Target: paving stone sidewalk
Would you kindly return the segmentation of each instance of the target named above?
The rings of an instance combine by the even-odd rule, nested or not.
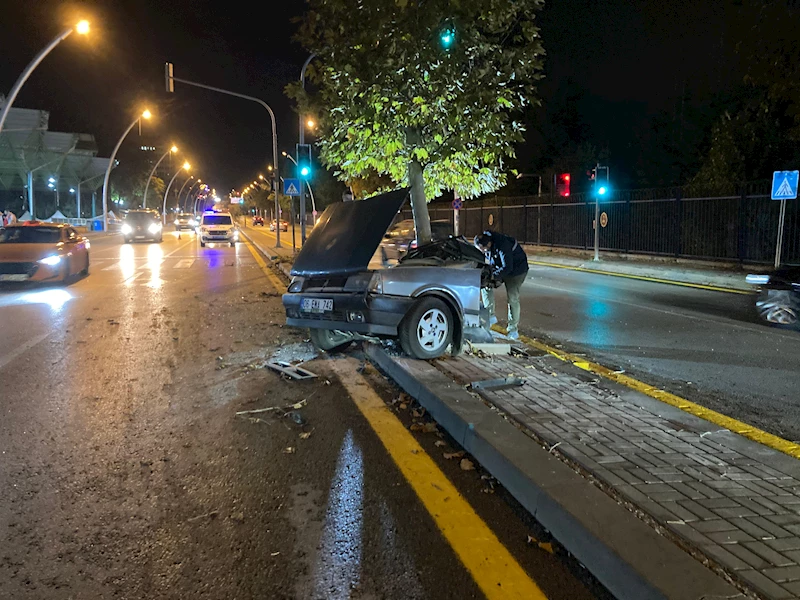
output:
[[[743,586],[768,599],[800,598],[800,461],[632,390],[604,380],[550,356],[530,357],[495,356],[487,358],[464,356],[434,361],[435,366],[461,384],[516,375],[527,380],[523,387],[483,393],[484,397],[551,447],[577,463],[617,497],[650,516],[654,522],[670,531],[686,547],[723,569]]]

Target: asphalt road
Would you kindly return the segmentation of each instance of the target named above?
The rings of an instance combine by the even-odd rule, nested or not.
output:
[[[586,355],[608,366],[620,368],[648,383],[659,385],[684,397],[791,440],[800,440],[800,332],[773,328],[763,325],[755,318],[752,296],[704,290],[555,268],[532,266],[522,292],[522,332],[532,336],[547,336],[554,343]],[[504,295],[497,316],[504,322],[505,299]]]
[[[353,358],[317,359],[305,364],[320,376],[312,381],[288,381],[260,365],[271,356],[287,359],[309,357],[301,332],[286,328],[279,297],[245,245],[200,248],[192,233],[169,233],[162,244],[121,245],[117,236],[93,241],[91,275],[65,286],[0,287],[0,543],[0,599],[281,598],[483,598],[477,580],[460,562],[457,544],[447,541],[372,429],[334,373],[333,365],[342,365],[353,378],[365,377],[377,395],[389,403],[399,395],[380,375]],[[498,488],[494,491],[480,470],[466,471],[442,453],[458,450],[449,439],[417,431],[418,442],[547,597],[575,600],[604,596],[583,571],[557,549],[551,555],[546,534]],[[395,401],[393,411],[409,426],[413,404]],[[237,411],[289,407],[237,416]],[[476,543],[461,536],[460,544]]]

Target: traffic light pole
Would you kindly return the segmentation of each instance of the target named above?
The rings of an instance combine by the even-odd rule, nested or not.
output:
[[[305,196],[305,190],[301,181],[299,192],[299,213],[301,232],[301,244],[304,245],[306,240]],[[299,142],[299,146],[305,145],[305,125],[302,112],[298,110]],[[305,89],[305,72],[312,59],[317,55],[311,54],[306,60],[302,67],[300,77],[301,87]],[[296,152],[299,161],[299,147]]]
[[[606,173],[606,183],[608,183],[609,177],[609,167],[601,167],[598,162],[595,168],[595,187],[594,191],[595,199],[594,235],[594,256],[593,261],[599,261],[599,240],[600,220],[599,199],[600,195],[598,191],[598,181],[597,172],[602,169],[605,169]]]
[[[273,172],[275,196],[275,207],[276,215],[280,215],[280,209],[278,196],[280,188],[280,182],[278,162],[278,150],[276,120],[274,112],[268,104],[260,99],[228,90],[173,77],[173,63],[166,63],[166,67],[165,71],[167,92],[175,91],[173,82],[179,82],[188,85],[236,97],[258,103],[268,111],[271,119],[272,130],[273,162]],[[276,229],[276,248],[281,248],[280,231],[279,225]]]

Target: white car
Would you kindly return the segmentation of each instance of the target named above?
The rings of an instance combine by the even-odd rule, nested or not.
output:
[[[233,248],[238,240],[239,233],[238,229],[234,223],[232,216],[229,212],[223,212],[209,211],[202,215],[198,232],[201,247],[205,247],[206,243],[229,243]]]

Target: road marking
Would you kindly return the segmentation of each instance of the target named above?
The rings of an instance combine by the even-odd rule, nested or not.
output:
[[[122,283],[129,285],[135,280],[144,274],[143,270],[135,273],[126,279],[124,279]]]
[[[529,260],[528,264],[533,265],[564,269],[595,274],[606,275],[625,278],[644,281],[712,291],[736,294],[750,295],[754,293],[753,291],[738,290],[730,288],[676,281],[638,275],[611,272],[588,268],[565,265],[540,261]]]
[[[260,254],[249,241],[245,240],[244,243],[254,258],[256,262],[278,293],[284,293],[288,290],[286,286],[267,264]]]
[[[0,370],[32,348],[43,341],[53,333],[49,332],[31,339],[17,347],[12,351],[4,356],[0,357]]]
[[[357,364],[354,359],[343,359],[328,362],[362,414],[366,419],[416,494],[436,523],[440,531],[482,591],[488,600],[496,600],[516,598],[529,600],[546,599],[545,595],[519,564],[513,556],[408,431],[365,380],[356,370]]]
[[[713,410],[704,407],[681,397],[638,380],[634,378],[572,354],[552,347],[535,339],[520,334],[520,341],[584,370],[603,377],[710,422],[756,442],[795,458],[800,458],[800,445]],[[491,328],[505,335],[506,330],[496,325]]]
[[[190,259],[183,259],[178,261],[178,262],[172,267],[177,269],[186,268],[191,268],[195,261],[196,260],[192,258]]]

